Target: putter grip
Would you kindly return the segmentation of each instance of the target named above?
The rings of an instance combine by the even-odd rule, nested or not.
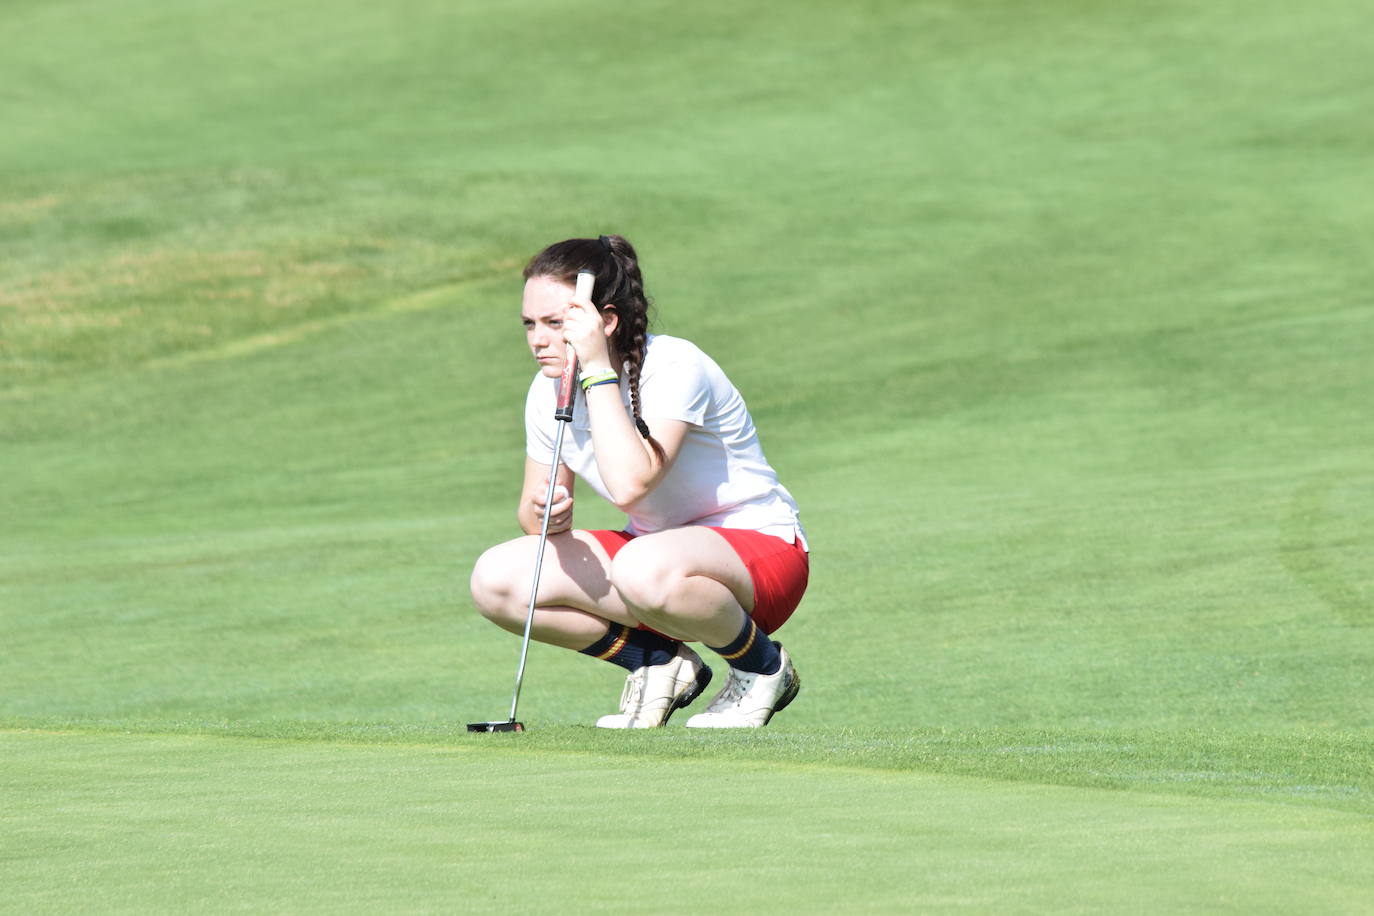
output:
[[[573,405],[576,390],[577,360],[576,354],[569,348],[566,363],[560,379],[555,414],[555,419],[564,422],[570,422],[573,414]]]
[[[560,379],[555,414],[555,420],[571,422],[573,414],[573,407],[577,386],[577,371],[578,361],[576,353],[569,346],[564,369]],[[576,299],[589,301],[594,287],[595,277],[593,273],[585,270],[579,272],[577,276],[575,294]]]

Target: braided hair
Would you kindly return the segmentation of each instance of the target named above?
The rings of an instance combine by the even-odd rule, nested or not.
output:
[[[620,318],[612,339],[615,351],[623,361],[629,389],[633,419],[637,429],[661,462],[666,458],[663,448],[652,436],[648,426],[641,416],[640,379],[647,343],[651,304],[646,294],[635,248],[621,235],[603,235],[598,238],[575,238],[552,244],[534,256],[524,268],[523,278],[548,277],[574,286],[578,271],[591,270],[596,277],[591,300],[599,313],[612,306]]]

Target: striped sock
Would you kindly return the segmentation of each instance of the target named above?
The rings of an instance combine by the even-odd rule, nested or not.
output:
[[[781,657],[776,645],[763,632],[752,619],[746,618],[745,624],[734,641],[723,647],[708,647],[723,657],[732,668],[742,671],[770,675],[777,673],[781,666]]]
[[[616,623],[610,623],[608,633],[586,648],[579,651],[583,654],[602,659],[632,671],[644,666],[664,664],[676,656],[680,643],[648,630],[635,629]]]

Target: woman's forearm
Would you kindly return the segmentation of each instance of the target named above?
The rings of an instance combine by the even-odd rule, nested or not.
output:
[[[662,476],[662,469],[655,455],[626,412],[622,401],[619,387],[615,385],[600,385],[587,390],[585,395],[598,471],[615,505],[622,510],[627,509],[649,492]]]

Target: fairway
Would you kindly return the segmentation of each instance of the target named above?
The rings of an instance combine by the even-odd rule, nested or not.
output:
[[[79,1],[0,8],[0,436],[0,912],[847,912],[1368,912],[1374,905],[1374,321],[1367,12],[1364,4],[1074,2],[646,3],[600,12],[567,1],[324,3]],[[760,732],[695,735],[681,721],[649,734],[609,734],[589,726],[616,706],[621,669],[535,644],[520,701],[526,735],[466,735],[463,723],[506,715],[519,644],[473,612],[466,577],[484,547],[514,535],[531,364],[519,324],[521,265],[550,240],[622,232],[639,248],[662,331],[698,342],[737,383],[812,541],[812,586],[780,634],[803,679],[799,698]],[[613,528],[624,518],[586,492],[576,525]]]

